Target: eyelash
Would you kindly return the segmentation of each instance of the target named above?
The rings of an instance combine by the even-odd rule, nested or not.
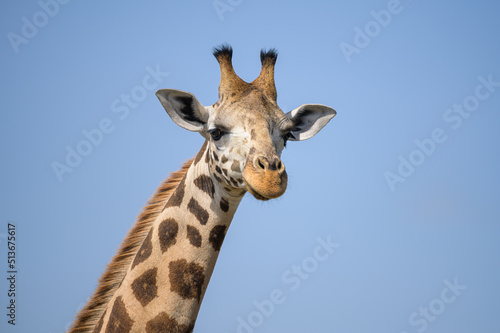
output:
[[[226,133],[217,128],[215,128],[208,131],[208,132],[211,136],[214,141],[218,141],[222,136],[226,134]]]

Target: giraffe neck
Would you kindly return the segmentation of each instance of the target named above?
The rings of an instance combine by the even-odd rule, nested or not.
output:
[[[243,195],[232,196],[213,178],[209,170],[208,159],[208,145],[205,144],[159,215],[136,255],[121,284],[118,288],[96,326],[93,332],[191,332],[193,328],[205,292],[212,273],[225,235]]]

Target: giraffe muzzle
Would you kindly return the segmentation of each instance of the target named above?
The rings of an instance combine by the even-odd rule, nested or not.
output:
[[[262,155],[259,155],[249,159],[250,163],[247,163],[243,172],[243,176],[246,185],[246,189],[256,198],[260,200],[267,200],[277,198],[285,193],[287,186],[287,174],[284,165],[279,158],[276,156],[269,158]]]

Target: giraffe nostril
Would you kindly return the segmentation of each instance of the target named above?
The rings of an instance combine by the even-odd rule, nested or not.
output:
[[[256,170],[261,171],[266,171],[268,168],[269,167],[269,163],[267,159],[266,158],[262,156],[259,156],[254,159],[254,166]]]
[[[261,159],[258,159],[257,163],[259,167],[260,168],[264,170],[266,169],[265,165],[262,163]]]
[[[254,166],[257,171],[277,171],[281,172],[284,170],[284,166],[280,159],[278,158],[274,158],[270,160],[267,158],[263,156],[259,156],[254,159]]]

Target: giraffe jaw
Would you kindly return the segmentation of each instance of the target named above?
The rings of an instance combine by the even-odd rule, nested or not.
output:
[[[263,201],[267,201],[271,199],[272,198],[267,198],[263,196],[257,192],[245,181],[246,189],[249,193],[250,193],[257,199]]]
[[[287,186],[287,176],[285,171],[281,176],[281,186],[270,191],[266,191],[268,187],[264,187],[263,190],[259,191],[253,186],[244,178],[245,185],[248,192],[252,194],[255,198],[262,201],[266,201],[277,198],[284,194],[286,190]],[[262,184],[259,184],[259,187],[262,187]]]

